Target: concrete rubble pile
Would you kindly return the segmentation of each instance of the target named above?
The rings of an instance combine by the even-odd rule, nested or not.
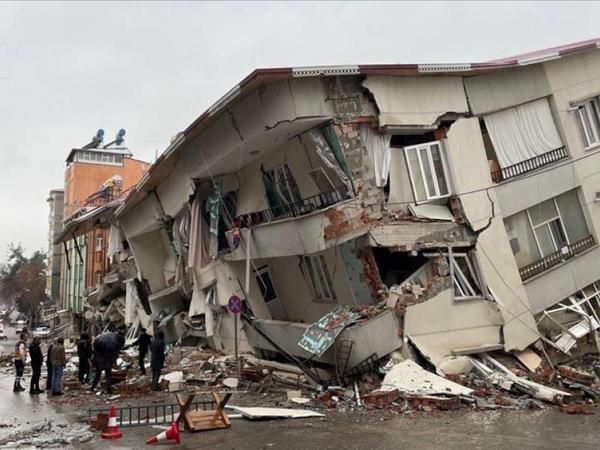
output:
[[[27,430],[16,431],[0,439],[0,448],[8,448],[12,449],[19,448],[64,448],[87,442],[94,438],[95,434],[90,430],[89,426],[80,424],[54,423],[52,420],[35,425]]]

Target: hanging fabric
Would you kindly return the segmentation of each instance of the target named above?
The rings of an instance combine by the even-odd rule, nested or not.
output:
[[[547,99],[545,98],[485,116],[484,121],[501,167],[504,168],[532,158],[563,146],[552,116]]]
[[[119,228],[111,223],[109,231],[108,252],[107,250],[109,260],[112,261],[114,255],[116,255],[124,250],[123,243],[123,239]]]
[[[187,264],[190,268],[198,267],[201,268],[206,266],[209,262],[209,238],[208,227],[203,217],[202,200],[197,194],[192,204],[190,220],[189,239],[189,248]]]
[[[390,146],[391,136],[379,134],[368,125],[362,124],[359,129],[361,138],[363,143],[372,154],[375,174],[376,187],[384,187],[387,183],[390,169],[391,151]]]

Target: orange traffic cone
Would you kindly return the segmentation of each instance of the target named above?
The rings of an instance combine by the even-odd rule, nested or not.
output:
[[[108,426],[106,431],[102,433],[102,439],[118,439],[122,437],[122,434],[119,429],[117,425],[116,418],[116,411],[114,406],[112,406],[109,415]]]
[[[178,445],[180,442],[180,437],[179,428],[178,424],[174,422],[169,429],[157,435],[150,438],[145,442],[147,445],[156,443],[167,440],[175,440]]]

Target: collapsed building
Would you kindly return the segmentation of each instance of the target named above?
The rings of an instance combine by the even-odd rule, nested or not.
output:
[[[251,349],[260,355],[335,365],[342,374],[399,349],[408,354],[418,353],[443,373],[459,372],[466,355],[495,350],[520,352],[541,338],[551,346],[568,353],[577,339],[600,327],[598,295],[599,251],[594,235],[600,216],[596,210],[600,132],[599,80],[595,79],[600,59],[596,40],[480,64],[372,65],[255,70],[177,136],[123,202],[111,211],[111,233],[121,233],[135,263],[118,306],[132,336],[140,324],[164,330],[170,343],[194,335],[218,350],[233,351],[239,334],[241,349]],[[242,322],[226,307],[231,297],[243,300]]]

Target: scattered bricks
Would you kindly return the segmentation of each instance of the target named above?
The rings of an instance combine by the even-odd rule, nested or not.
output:
[[[562,412],[568,414],[594,415],[595,413],[583,407],[582,405],[578,404],[564,404],[566,405],[561,405],[560,410]]]
[[[424,396],[419,397],[404,397],[411,409],[416,410],[428,411],[437,410],[443,411],[460,409],[461,405],[460,399],[457,397],[444,397]]]
[[[112,372],[112,384],[116,384],[121,383],[125,381],[127,376],[127,371],[126,369],[124,370],[117,370]]]
[[[362,396],[362,400],[365,405],[373,407],[382,407],[391,403],[399,399],[400,395],[398,389],[395,389],[391,391],[378,391]]]
[[[102,432],[105,432],[108,427],[108,422],[109,418],[108,414],[104,413],[98,413],[97,417],[90,420],[90,426],[95,429]]]
[[[583,384],[588,386],[594,383],[595,378],[592,374],[567,366],[558,366],[559,374],[564,378]]]
[[[262,366],[250,366],[242,368],[241,373],[241,377],[242,379],[254,382],[260,382],[266,377],[270,374],[270,371],[266,368]]]
[[[330,400],[331,400],[332,394],[332,392],[328,390],[321,393],[317,396],[317,399],[322,402],[326,402]]]

